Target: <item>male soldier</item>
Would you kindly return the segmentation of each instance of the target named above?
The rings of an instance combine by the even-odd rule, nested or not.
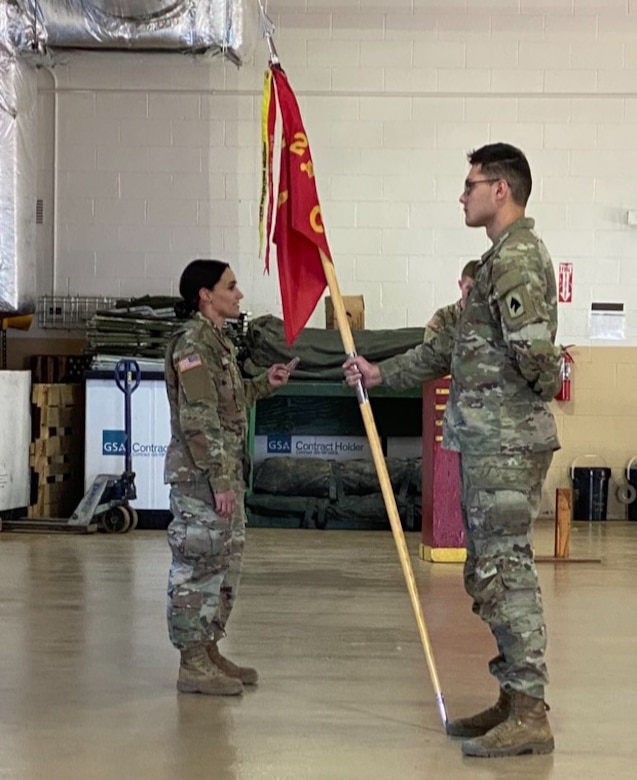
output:
[[[461,298],[455,302],[437,310],[427,324],[424,336],[424,340],[428,340],[434,338],[439,334],[448,328],[455,332],[459,322],[460,316],[465,307],[469,293],[473,286],[477,266],[479,261],[473,260],[465,264],[461,273],[461,277],[458,281],[458,285],[461,292]]]
[[[542,486],[555,449],[559,448],[554,418],[547,404],[559,388],[559,349],[554,346],[557,326],[556,286],[551,260],[525,211],[532,184],[530,168],[522,151],[508,144],[498,143],[485,146],[467,155],[471,167],[460,198],[468,227],[484,227],[493,246],[480,259],[474,285],[454,339],[440,337],[374,366],[361,357],[349,357],[344,365],[347,384],[362,382],[367,389],[383,382],[392,388],[407,388],[451,372],[452,382],[444,419],[443,446],[460,452],[461,500],[467,550],[464,575],[465,587],[473,602],[473,610],[489,625],[499,651],[488,667],[499,683],[498,703],[477,715],[450,722],[448,734],[467,738],[461,749],[467,756],[503,756],[551,752],[555,747],[544,703],[546,634],[541,599],[531,540],[532,526],[539,512]]]

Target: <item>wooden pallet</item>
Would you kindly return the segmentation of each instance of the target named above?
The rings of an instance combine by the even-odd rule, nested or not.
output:
[[[84,398],[84,386],[78,383],[70,384],[50,384],[34,383],[32,387],[32,403],[39,407],[66,407],[70,406],[77,407],[80,402],[83,404]]]
[[[92,355],[33,355],[30,360],[30,368],[32,375],[33,384],[45,383],[49,384],[69,382],[82,382],[85,371],[89,369],[92,361]]]
[[[30,447],[31,487],[31,504],[28,508],[28,518],[59,517],[69,517],[83,495],[84,425],[84,387],[78,384],[34,384],[32,391],[32,441]]]
[[[39,484],[35,492],[32,492],[32,501],[35,497],[34,503],[27,508],[27,514],[29,518],[55,517],[66,518],[71,515],[81,499],[83,492],[83,484],[75,480],[64,480],[50,483]]]

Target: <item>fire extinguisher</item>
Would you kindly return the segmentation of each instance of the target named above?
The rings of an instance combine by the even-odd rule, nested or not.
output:
[[[560,388],[554,400],[567,402],[571,400],[572,367],[574,363],[574,359],[568,350],[575,345],[561,346],[560,374],[561,380]]]

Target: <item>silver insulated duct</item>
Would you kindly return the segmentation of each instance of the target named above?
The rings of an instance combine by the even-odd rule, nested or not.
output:
[[[36,236],[35,232],[36,190],[36,74],[33,68],[12,56],[0,43],[0,312],[33,312],[35,304],[36,282]]]
[[[258,12],[258,0],[15,0],[22,8],[26,23],[22,32],[22,40],[16,43],[20,50],[46,47],[58,48],[120,49],[205,52],[223,52],[240,65],[252,52],[256,39]]]
[[[36,170],[36,78],[33,65],[49,65],[56,51],[70,49],[149,51],[221,54],[239,65],[252,55],[258,37],[258,0],[0,0],[0,312],[30,312],[34,310],[36,289],[35,280],[36,253],[35,244]]]

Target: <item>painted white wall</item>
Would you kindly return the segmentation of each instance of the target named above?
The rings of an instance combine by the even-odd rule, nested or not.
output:
[[[458,199],[467,169],[466,152],[485,143],[503,140],[520,146],[528,155],[534,175],[534,191],[528,208],[555,261],[574,263],[574,302],[561,306],[560,341],[587,344],[590,301],[625,302],[630,346],[637,344],[637,228],[627,225],[627,210],[637,208],[637,0],[311,0],[271,0],[268,11],[276,25],[275,44],[299,100],[313,154],[324,219],[343,294],[365,295],[367,328],[423,325],[436,307],[454,300],[460,267],[489,246],[484,231],[465,228]],[[253,62],[240,69],[216,59],[195,60],[178,55],[84,53],[68,55],[54,70],[56,87],[41,82],[42,133],[54,133],[56,165],[50,188],[55,201],[51,262],[55,293],[91,295],[173,294],[183,266],[195,256],[218,256],[231,261],[252,313],[281,313],[276,270],[267,278],[258,255],[258,211],[260,188],[260,103],[267,49],[263,42]],[[309,325],[324,327],[323,307],[319,305]]]

